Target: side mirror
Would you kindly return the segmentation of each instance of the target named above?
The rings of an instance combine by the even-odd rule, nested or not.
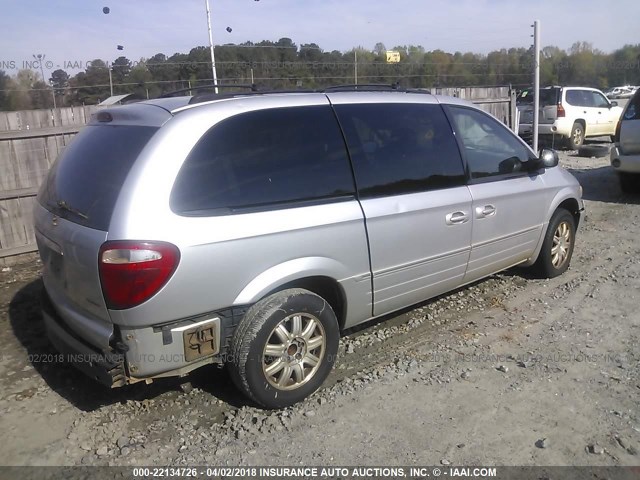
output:
[[[617,101],[613,101],[610,103],[610,107],[609,108],[613,107],[618,106],[618,102]]]
[[[557,166],[559,162],[559,158],[557,153],[555,150],[546,148],[541,151],[539,156],[539,160],[542,166],[546,168],[551,168]]]

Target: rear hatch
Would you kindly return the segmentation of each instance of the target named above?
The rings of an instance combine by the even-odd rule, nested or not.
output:
[[[622,154],[627,155],[635,155],[640,154],[640,90],[638,90],[632,98],[628,102],[622,114],[619,127],[619,148]]]
[[[109,338],[113,329],[102,292],[98,268],[99,248],[106,239],[114,207],[122,186],[134,162],[158,127],[95,122],[81,131],[59,157],[39,190],[35,211],[36,237],[43,264],[43,279],[46,291],[59,315],[71,329],[96,346],[104,349],[108,347]]]
[[[562,90],[558,87],[547,87],[539,89],[539,123],[552,123],[556,120],[558,115],[557,111],[557,107],[561,99]],[[528,89],[521,92],[517,99],[517,107],[520,112],[520,124],[529,124],[533,123],[533,89]]]

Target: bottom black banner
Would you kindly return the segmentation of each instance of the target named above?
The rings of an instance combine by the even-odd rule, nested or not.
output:
[[[149,466],[133,467],[112,467],[94,466],[92,467],[0,467],[0,480],[103,480],[119,479],[128,480],[165,479],[254,479],[258,480],[275,479],[342,479],[433,479],[461,478],[514,480],[640,480],[640,466],[615,467],[566,466],[562,467],[528,466],[337,466],[288,467],[276,466],[227,467],[193,466],[185,467],[173,466],[153,467]]]

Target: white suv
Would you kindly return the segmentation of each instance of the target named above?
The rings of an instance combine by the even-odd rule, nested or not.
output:
[[[549,138],[554,145],[557,140],[565,142],[569,148],[576,150],[583,144],[585,137],[614,136],[616,126],[623,110],[614,102],[610,102],[600,90],[584,87],[562,87],[554,86],[540,89],[539,136]],[[519,133],[522,138],[531,134],[533,119],[532,94],[527,95],[521,95],[519,99],[520,120]]]

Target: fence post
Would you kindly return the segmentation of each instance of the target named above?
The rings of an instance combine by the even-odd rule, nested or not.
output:
[[[509,93],[510,97],[510,117],[511,127],[513,131],[517,136],[519,128],[517,118],[516,93],[514,89],[510,87]]]

